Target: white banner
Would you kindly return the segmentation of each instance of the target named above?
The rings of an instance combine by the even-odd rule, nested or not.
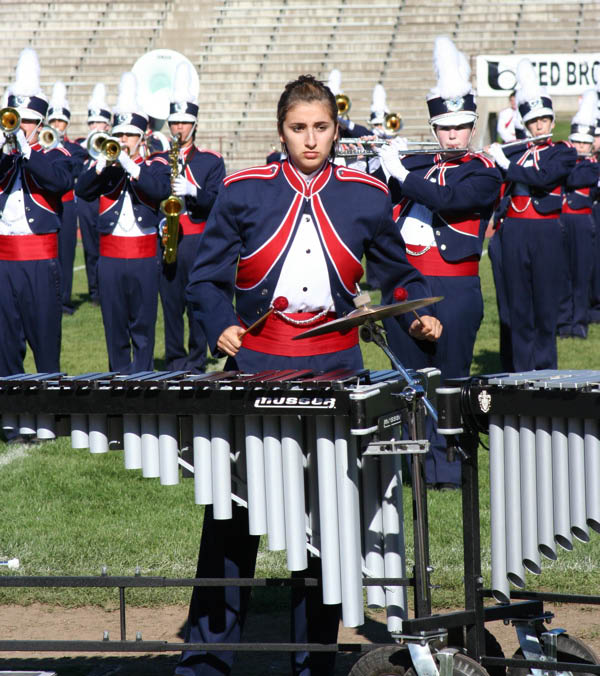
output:
[[[529,58],[537,71],[540,85],[546,87],[549,95],[578,95],[588,89],[595,87],[596,83],[593,78],[594,70],[598,71],[596,78],[600,77],[600,69],[594,69],[594,65],[600,64],[600,54],[529,54],[507,55],[477,55],[477,96],[505,96],[516,87],[515,73],[518,62],[525,57]]]

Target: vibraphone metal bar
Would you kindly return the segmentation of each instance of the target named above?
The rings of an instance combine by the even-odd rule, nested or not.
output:
[[[399,632],[406,613],[405,567],[400,452],[423,453],[427,442],[401,440],[400,425],[424,414],[420,402],[425,388],[409,387],[397,371],[372,372],[340,370],[323,374],[291,370],[246,374],[223,372],[194,375],[184,372],[146,372],[127,376],[111,373],[92,373],[73,377],[60,374],[28,374],[0,379],[0,409],[3,425],[48,438],[68,431],[63,423],[69,422],[72,446],[104,454],[116,436],[123,445],[126,469],[140,469],[145,477],[158,477],[164,486],[178,483],[180,464],[194,472],[196,504],[212,504],[215,519],[231,519],[233,500],[248,507],[250,534],[267,535],[269,550],[286,550],[289,570],[305,570],[308,550],[322,559],[324,603],[341,604],[344,624],[351,627],[363,624],[363,576],[398,580],[396,584],[366,585],[369,605],[387,608],[389,631]],[[416,576],[428,592],[427,550],[421,543]],[[193,466],[179,457],[180,447],[193,446]]]
[[[522,373],[489,375],[451,382],[439,400],[441,424],[449,429],[467,428],[489,430],[490,446],[490,494],[491,512],[492,594],[499,602],[508,603],[511,597],[510,583],[520,588],[525,587],[525,571],[540,574],[543,557],[554,561],[557,557],[557,546],[571,551],[574,538],[587,543],[592,531],[600,532],[600,437],[598,423],[600,416],[600,372],[587,370],[571,371],[542,370]]]

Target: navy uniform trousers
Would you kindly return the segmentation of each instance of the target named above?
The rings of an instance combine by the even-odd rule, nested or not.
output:
[[[600,323],[600,202],[596,201],[593,206],[592,211],[594,234],[594,266],[592,280],[591,297],[589,319],[591,323]]]
[[[253,578],[260,537],[248,534],[247,510],[234,506],[232,520],[215,521],[211,507],[205,508],[203,528],[196,577],[231,578]],[[239,642],[250,599],[250,588],[236,587],[194,587],[185,634],[185,642]],[[341,605],[326,605],[322,603],[322,590],[320,586],[311,588],[291,588],[291,640],[296,643],[318,642],[327,644],[337,642]],[[236,360],[229,359],[225,368],[254,372],[270,369],[313,369],[318,372],[339,368],[362,369],[361,349],[357,346],[340,352],[309,357],[293,357],[270,355],[241,348]],[[183,676],[223,676],[229,674],[234,656],[233,651],[205,652],[185,651],[174,673]],[[292,673],[296,676],[333,676],[335,661],[335,653],[317,653],[297,652],[292,654]],[[293,572],[292,577],[321,577],[320,560],[309,555],[309,568],[305,571]]]
[[[595,260],[595,229],[592,214],[563,213],[559,219],[563,230],[564,253],[566,265],[565,283],[559,310],[558,324],[558,336],[572,336],[586,339],[590,317],[590,301]]]
[[[98,265],[98,279],[101,307],[108,353],[110,370],[122,373],[133,373],[153,369],[153,359],[158,299],[158,268],[155,256],[143,258],[116,258],[100,255]]]
[[[440,339],[435,343],[413,339],[394,319],[384,321],[389,343],[395,355],[404,366],[411,368],[437,367],[441,370],[441,379],[469,376],[476,336],[483,317],[483,303],[479,275],[467,276],[426,276],[433,296],[442,296],[446,299],[434,305],[432,313],[442,322],[443,330]],[[438,434],[428,416],[427,433],[431,446],[424,461],[426,484],[451,484],[459,486],[461,482],[461,465],[458,459],[450,462],[447,457],[447,439]]]
[[[98,217],[99,199],[88,201],[81,197],[77,197],[76,205],[84,252],[84,258],[90,298],[93,301],[99,301],[98,282],[99,232],[96,226]]]
[[[61,226],[59,233],[59,259],[61,268],[62,282],[62,307],[64,312],[71,314],[74,310],[71,298],[73,281],[73,271],[77,238],[77,216],[75,199],[62,202]]]
[[[59,372],[61,337],[61,276],[58,258],[27,261],[0,260],[0,286],[2,290],[0,305],[0,375],[11,375],[23,372],[23,364],[27,341],[33,350],[37,372]]]
[[[510,328],[510,314],[505,287],[502,257],[502,226],[500,226],[490,240],[488,247],[488,254],[490,259],[496,292],[497,306],[500,328],[499,340],[500,360],[502,370],[508,372],[514,372],[512,352],[512,342]]]
[[[163,309],[165,332],[165,369],[170,370],[186,370],[201,372],[205,371],[207,358],[207,340],[201,324],[193,315],[190,307],[185,298],[185,291],[201,240],[202,234],[190,234],[181,236],[178,244],[176,261],[168,265],[161,261],[162,273],[159,278],[159,290]],[[189,329],[188,352],[184,346],[184,315],[187,311]]]
[[[534,219],[507,217],[502,225],[501,248],[504,286],[508,307],[514,370],[518,372],[532,370],[557,368],[556,332],[558,316],[558,305],[562,286],[565,278],[564,259],[560,223],[558,218],[548,218]]]

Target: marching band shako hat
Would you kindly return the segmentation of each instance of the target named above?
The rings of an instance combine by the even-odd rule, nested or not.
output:
[[[88,124],[95,122],[102,122],[110,124],[112,120],[112,114],[108,105],[106,102],[106,89],[104,83],[97,83],[94,88],[90,99],[88,103],[88,113],[87,120]]]
[[[197,78],[194,78],[191,64],[185,61],[179,63],[176,68],[170,103],[169,115],[167,119],[168,123],[183,122],[192,123],[196,122],[199,109],[198,102],[198,91]]]
[[[15,82],[9,86],[8,92],[7,105],[17,109],[23,120],[44,120],[48,109],[48,100],[41,89],[39,81],[40,66],[36,51],[30,48],[26,48],[21,51],[16,68],[15,77]]]
[[[552,101],[545,88],[540,86],[532,64],[529,59],[525,58],[518,62],[516,73],[517,84],[516,101],[519,112],[525,124],[530,121],[541,117],[548,116],[554,119],[554,112],[552,106]]]
[[[477,119],[475,93],[470,82],[471,70],[466,57],[462,52],[458,51],[451,39],[445,36],[438,36],[435,41],[434,50],[434,68],[437,79],[437,85],[429,93],[427,97],[427,104],[430,116],[429,124],[441,126],[474,123]]]
[[[137,100],[137,81],[135,75],[129,71],[122,74],[120,82],[117,103],[114,109],[114,126],[112,130],[112,134],[132,134],[141,136],[145,134],[148,123],[148,117],[141,110]]]
[[[589,143],[593,143],[596,128],[597,102],[598,97],[595,90],[587,90],[583,95],[581,99],[578,111],[572,119],[569,141],[574,142]]]
[[[383,125],[385,121],[385,115],[390,112],[386,103],[386,92],[383,86],[379,83],[374,86],[372,97],[371,113],[370,116],[369,121],[371,125]]]
[[[70,122],[71,114],[68,101],[66,95],[66,87],[63,82],[58,81],[54,84],[47,115],[47,120],[60,120],[68,123]]]
[[[175,70],[175,77],[173,81],[173,88],[171,92],[171,104],[169,107],[169,116],[166,122],[190,122],[193,124],[198,116],[198,79],[194,77],[191,64],[185,61],[181,61]]]

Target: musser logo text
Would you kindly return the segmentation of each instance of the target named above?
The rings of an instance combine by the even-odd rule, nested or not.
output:
[[[280,396],[282,397],[260,397],[255,400],[254,407],[257,408],[300,408],[323,409],[334,409],[336,405],[336,398],[308,397]]]

